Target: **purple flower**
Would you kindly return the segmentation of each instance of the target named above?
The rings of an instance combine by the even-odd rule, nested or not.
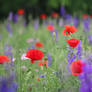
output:
[[[51,66],[52,62],[52,58],[50,54],[48,54],[48,66]]]
[[[34,23],[34,29],[37,30],[38,30],[39,25],[39,21],[37,20],[35,20]]]
[[[58,30],[56,30],[55,33],[55,39],[57,43],[58,40]]]
[[[92,44],[92,35],[89,35],[88,38],[88,42],[91,46]]]
[[[90,65],[86,64],[83,68],[83,72],[80,76],[79,74],[79,78],[81,82],[80,92],[92,92],[92,65]]]
[[[74,26],[77,27],[78,27],[79,21],[77,17],[74,17],[73,22],[74,20]]]
[[[13,20],[13,12],[10,12],[9,15],[8,20],[11,21]]]
[[[79,44],[78,43],[77,51],[76,56],[77,54],[77,60],[80,59],[81,59],[82,53],[81,40]]]
[[[4,49],[4,54],[9,57],[11,58],[11,65],[13,65],[13,57],[12,50],[12,46],[10,46],[7,44],[5,44]]]
[[[74,53],[74,49],[70,47],[69,46],[69,51],[67,55],[67,59],[69,65],[70,64],[74,61],[75,58],[76,60],[76,55]]]
[[[35,49],[35,47],[36,46],[32,45],[32,49]]]
[[[65,15],[65,20],[64,23],[65,21],[64,25],[65,23],[67,26],[67,24],[71,25],[72,23],[72,16],[70,14],[66,14],[68,15]]]
[[[65,16],[65,10],[64,6],[61,6],[60,11],[60,16]]]
[[[58,25],[59,23],[60,28],[61,27],[65,24],[63,24],[63,20],[60,19]]]
[[[84,32],[89,32],[90,30],[90,20],[88,18],[87,20],[83,20]]]
[[[15,79],[16,77],[14,72],[10,69],[7,71],[8,76],[7,77],[5,76],[1,76],[0,79],[0,92],[17,92],[18,86],[18,85],[15,81]],[[10,70],[10,71],[9,72],[9,70]]]
[[[18,19],[18,14],[15,14],[14,17],[13,21],[15,22],[13,23],[17,23]]]
[[[40,77],[44,78],[46,76],[44,75],[40,75]]]
[[[10,36],[12,36],[12,33],[13,31],[10,24],[8,23],[6,26],[7,31],[8,31]]]

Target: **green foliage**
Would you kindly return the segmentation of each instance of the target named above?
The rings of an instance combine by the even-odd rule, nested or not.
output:
[[[40,11],[38,9],[38,11],[41,13],[38,13],[38,15],[43,12],[40,12],[42,11],[51,13],[49,12],[52,12],[52,9],[58,10],[62,4],[63,5],[64,5],[69,13],[75,13],[75,12],[79,13],[80,11],[84,13],[91,13],[92,9],[92,5],[90,4],[92,4],[92,0],[87,1],[89,0],[12,0],[14,1],[10,0],[5,0],[7,1],[3,0],[0,0],[0,13],[4,15],[8,15],[9,12],[12,11],[16,13],[19,8],[23,8],[32,9],[31,13],[35,13],[34,12],[36,8],[36,12],[39,7],[40,9]]]

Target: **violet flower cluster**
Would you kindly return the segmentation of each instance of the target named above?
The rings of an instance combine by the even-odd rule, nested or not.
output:
[[[5,44],[4,49],[4,54],[9,57],[10,57],[11,61],[11,65],[13,65],[13,55],[12,50],[12,46],[11,46],[7,44]]]
[[[48,54],[48,66],[51,66],[52,62],[52,58],[50,54]]]
[[[12,36],[13,31],[9,22],[6,26],[6,28],[10,36]]]
[[[81,86],[80,87],[80,92],[92,92],[92,65],[90,65],[86,63],[86,64],[83,68],[83,73],[80,75],[79,76]]]
[[[88,19],[84,19],[86,20],[83,20],[84,32],[89,32],[90,30],[90,20]]]
[[[66,13],[65,8],[64,6],[61,6],[60,11],[60,16],[64,16],[63,17],[65,16],[65,11]]]
[[[79,23],[79,19],[76,17],[74,17],[73,22],[75,23],[73,23],[75,27],[78,27]]]
[[[71,47],[67,48],[69,49],[69,51],[67,55],[67,59],[69,66],[74,60],[75,58],[76,60],[76,54],[74,54],[74,49]]]
[[[78,44],[76,56],[77,56],[77,60],[81,59],[82,57],[82,49],[81,42],[82,44],[81,40],[79,44]]]

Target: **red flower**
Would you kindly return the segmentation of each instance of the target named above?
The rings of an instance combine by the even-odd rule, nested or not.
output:
[[[36,42],[35,45],[37,47],[43,48],[43,43],[39,42]]]
[[[81,41],[76,39],[72,38],[74,39],[68,39],[67,42],[71,47],[76,47],[80,42]]]
[[[87,19],[88,18],[88,14],[84,14],[82,15],[83,19]]]
[[[65,25],[65,28],[63,32],[61,33],[65,36],[69,36],[71,34],[69,33],[73,33],[77,32],[77,28],[75,28],[72,24],[71,26],[67,25]]]
[[[83,71],[83,66],[86,64],[83,64],[81,60],[76,61],[72,62],[72,63],[70,67],[72,74],[72,75],[76,76],[80,75]]]
[[[40,81],[40,78],[37,78],[37,81]]]
[[[46,14],[43,14],[39,17],[42,19],[46,19],[47,15],[46,17]]]
[[[33,49],[29,50],[26,54],[26,57],[30,59],[31,59],[31,63],[35,63],[36,60],[42,60],[42,59],[44,56],[43,52],[39,50],[35,49]]]
[[[52,25],[48,25],[47,29],[50,31],[54,31],[54,26]]]
[[[24,9],[19,9],[18,12],[19,15],[23,15],[24,13]]]
[[[0,56],[0,64],[4,64],[5,62],[9,62],[10,60],[7,56],[1,55]]]
[[[48,67],[48,62],[46,61],[40,62],[42,61],[38,62],[38,66],[44,66]]]
[[[57,18],[59,16],[58,13],[54,12],[53,12],[51,16],[54,18]]]

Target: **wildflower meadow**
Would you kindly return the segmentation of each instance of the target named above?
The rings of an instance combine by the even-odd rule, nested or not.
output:
[[[0,92],[92,92],[92,39],[92,16],[91,16],[87,14],[79,15],[79,17],[70,15],[71,14],[65,14],[64,10],[64,6],[61,10],[62,17],[59,13],[55,12],[54,12],[49,16],[44,13],[42,13],[39,17],[35,19],[29,18],[29,23],[26,23],[24,16],[25,12],[24,9],[19,9],[16,14],[13,14],[13,12],[10,12],[6,20],[0,22]]]

